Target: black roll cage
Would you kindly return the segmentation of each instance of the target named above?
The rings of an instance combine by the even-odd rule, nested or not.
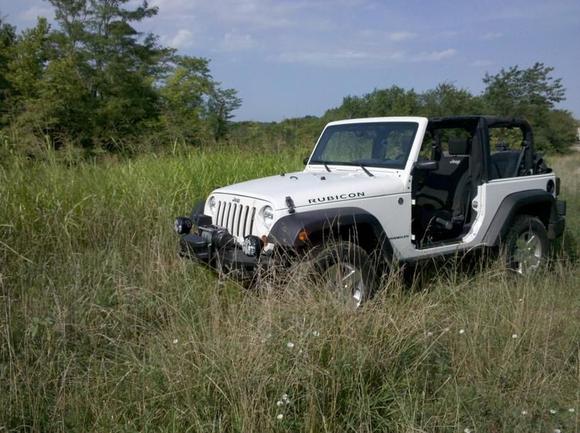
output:
[[[467,130],[472,136],[472,140],[470,152],[470,167],[472,182],[476,185],[487,182],[490,178],[491,154],[489,128],[517,128],[521,130],[523,139],[520,159],[518,166],[523,165],[525,174],[534,174],[534,168],[536,156],[534,148],[532,128],[528,121],[521,118],[474,115],[472,116],[454,116],[429,118],[427,129],[435,139],[433,153],[440,152],[441,145],[437,130],[454,128]]]

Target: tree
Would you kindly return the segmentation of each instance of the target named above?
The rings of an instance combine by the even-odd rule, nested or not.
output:
[[[428,90],[420,95],[420,103],[421,107],[420,111],[426,116],[441,116],[473,114],[477,114],[482,112],[482,104],[479,98],[475,97],[467,90],[457,88],[453,83],[441,83],[434,89]]]
[[[0,111],[0,117],[4,107],[4,102],[11,87],[7,76],[8,70],[7,65],[13,54],[13,47],[16,41],[16,31],[15,27],[3,21],[2,17],[0,17]]]
[[[553,68],[538,62],[528,69],[522,69],[518,66],[513,66],[507,69],[502,69],[498,74],[492,75],[486,74],[483,81],[486,86],[483,95],[484,101],[491,112],[502,115],[519,116],[527,118],[534,128],[537,138],[538,148],[562,152],[566,150],[572,141],[567,142],[569,134],[566,130],[551,124],[556,119],[565,120],[564,124],[569,125],[573,124],[573,118],[569,112],[559,110],[558,114],[554,114],[555,105],[565,100],[565,91],[561,79],[552,77]]]
[[[237,95],[237,91],[233,89],[221,89],[217,86],[211,94],[208,103],[208,117],[212,130],[215,141],[225,137],[228,131],[229,121],[233,117],[232,112],[241,106],[241,100]]]
[[[546,66],[542,63],[538,62],[528,69],[520,69],[518,65],[502,70],[496,75],[486,74],[483,79],[485,86],[484,97],[488,103],[498,114],[507,115],[523,115],[538,109],[552,109],[558,103],[565,99],[565,91],[560,78],[554,79],[551,74],[555,68]]]
[[[125,7],[129,0],[49,0],[55,8],[56,17],[60,30],[56,36],[61,57],[68,57],[70,61],[69,75],[61,75],[64,80],[72,80],[80,76],[85,84],[87,99],[76,100],[80,104],[86,102],[91,110],[79,108],[78,112],[86,116],[61,118],[74,122],[67,125],[70,132],[78,136],[78,125],[85,130],[90,129],[91,145],[98,145],[111,150],[122,150],[126,138],[140,135],[140,129],[146,129],[146,124],[157,116],[157,94],[154,85],[160,62],[173,51],[158,47],[156,38],[152,35],[143,35],[135,30],[133,23],[154,16],[158,8],[150,8],[146,1],[131,10]]]
[[[348,96],[344,98],[340,107],[327,111],[324,117],[328,119],[354,118],[379,116],[402,115],[409,115],[417,112],[418,104],[418,99],[417,95],[413,89],[407,90],[397,86],[393,86],[386,89],[375,89],[370,93],[366,94],[361,97],[355,96]]]
[[[184,143],[195,142],[205,134],[205,126],[203,121],[206,110],[205,103],[214,88],[214,84],[209,69],[209,63],[207,59],[184,56],[174,56],[172,64],[172,69],[160,87],[162,110],[161,119],[164,129],[172,140],[178,140]]]

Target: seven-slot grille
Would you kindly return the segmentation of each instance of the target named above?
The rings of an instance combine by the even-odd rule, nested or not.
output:
[[[252,234],[256,213],[256,207],[253,207],[239,203],[218,200],[215,225],[226,228],[234,236],[243,238],[248,235]]]

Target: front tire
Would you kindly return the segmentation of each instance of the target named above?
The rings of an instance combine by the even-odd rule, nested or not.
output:
[[[313,261],[315,276],[325,289],[332,291],[337,295],[338,299],[354,309],[360,307],[362,303],[369,299],[376,287],[376,273],[367,252],[359,246],[347,241],[341,241],[320,248],[315,251]]]
[[[545,262],[548,256],[549,242],[546,228],[539,218],[528,215],[520,215],[515,220],[507,235],[505,244],[507,256],[507,267],[521,275],[530,275],[536,272]]]

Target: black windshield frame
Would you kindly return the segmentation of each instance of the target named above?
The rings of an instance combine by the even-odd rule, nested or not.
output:
[[[394,122],[372,122],[350,123],[337,124],[328,126],[324,131],[311,157],[309,164],[359,166],[394,169],[400,170],[405,168],[414,142],[419,128],[419,123],[415,121],[398,121]],[[325,152],[330,141],[337,133],[351,133],[356,135],[365,136],[372,141],[370,152],[370,158],[361,158],[350,161],[329,159],[324,157]],[[404,140],[404,143],[398,143],[400,153],[396,159],[381,159],[375,157],[378,152],[393,150],[395,144],[391,145],[391,150],[389,147],[388,137],[393,133],[401,132],[402,131],[411,135],[398,140]]]

